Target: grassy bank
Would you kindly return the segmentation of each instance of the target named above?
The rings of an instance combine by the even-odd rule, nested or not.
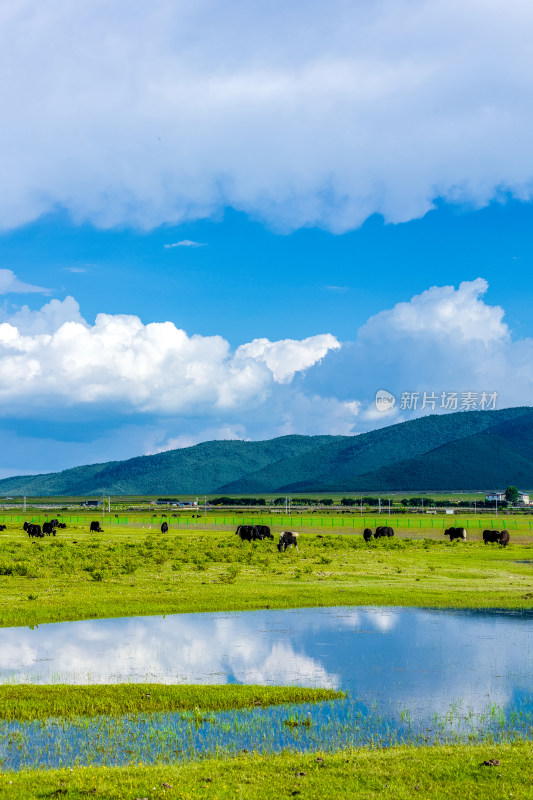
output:
[[[427,748],[401,747],[382,750],[360,749],[330,753],[296,754],[288,753],[272,756],[245,755],[230,759],[211,759],[179,765],[109,768],[79,768],[71,770],[29,771],[0,774],[0,797],[28,800],[35,798],[64,796],[73,800],[88,796],[114,798],[196,798],[203,797],[257,799],[300,797],[310,800],[325,800],[342,797],[368,800],[385,797],[403,800],[419,797],[425,800],[449,800],[481,798],[522,800],[533,797],[533,746],[529,741],[509,744],[458,745]],[[499,766],[484,766],[483,762],[492,759],[500,760]]]
[[[345,693],[327,689],[241,685],[205,685],[125,684],[107,685],[34,685],[28,684],[0,686],[0,719],[26,721],[55,717],[72,718],[79,716],[94,717],[100,715],[111,717],[125,714],[186,711],[195,710],[202,712],[263,707],[291,703],[317,702],[343,697]]]
[[[533,608],[533,564],[525,563],[533,559],[533,546],[513,539],[506,549],[476,541],[450,543],[442,535],[432,538],[423,531],[419,536],[374,541],[367,546],[360,535],[300,534],[300,550],[279,554],[273,542],[243,543],[232,533],[217,532],[161,533],[135,530],[110,530],[102,534],[89,534],[86,529],[67,529],[52,537],[30,542],[20,529],[9,529],[0,536],[0,625],[31,625],[64,620],[187,612],[342,605]]]

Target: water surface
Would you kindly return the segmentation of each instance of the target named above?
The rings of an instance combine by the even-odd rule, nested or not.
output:
[[[283,708],[216,714],[210,722],[179,714],[74,723],[56,722],[0,726],[0,757],[5,765],[88,763],[124,763],[131,759],[160,760],[212,752],[221,747],[229,750],[332,747],[373,742],[385,744],[400,740],[429,742],[458,737],[529,735],[533,719],[533,612],[499,611],[452,611],[417,609],[337,607],[333,608],[199,614],[47,624],[31,630],[22,628],[0,629],[0,680],[43,683],[83,683],[131,681],[177,683],[229,683],[301,685],[341,688],[348,692],[348,700],[292,709]],[[284,724],[296,715],[301,723],[310,714],[311,726]]]

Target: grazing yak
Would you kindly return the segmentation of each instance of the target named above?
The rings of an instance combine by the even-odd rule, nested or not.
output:
[[[465,541],[466,539],[466,529],[458,527],[451,527],[444,531],[444,535],[450,536],[450,542],[456,539],[459,539]]]
[[[282,533],[281,532],[279,542],[277,546],[279,552],[284,552],[288,547],[293,546],[298,550],[298,532],[286,531]]]
[[[373,535],[372,530],[368,528],[365,528],[363,532],[363,536],[366,543],[368,543],[371,539]]]
[[[488,529],[483,531],[483,540],[485,544],[490,543],[498,543],[504,547],[509,543],[510,539],[510,535],[507,530],[497,531]]]
[[[67,526],[66,523],[62,522],[60,522],[57,524],[57,528],[62,529],[66,529]]]
[[[266,538],[272,539],[273,541],[274,537],[272,533],[269,526],[263,525],[255,525],[258,532],[260,540],[264,540]]]
[[[7,526],[3,524],[1,525],[0,526],[0,531],[2,531],[6,530]]]
[[[249,541],[262,540],[264,537],[260,534],[258,530],[258,526],[252,525],[239,525],[235,533],[241,538],[241,541]]]
[[[29,538],[41,538],[45,536],[41,529],[41,525],[30,523],[26,521],[23,525],[23,529],[28,533]]]
[[[100,521],[92,521],[90,524],[90,532],[104,532],[100,525]]]
[[[500,535],[499,542],[501,546],[506,547],[510,540],[510,535],[508,531],[504,529],[504,530],[501,531]]]
[[[394,536],[394,531],[392,527],[388,526],[378,526],[375,531],[374,536],[376,538],[386,537],[390,537]]]
[[[43,534],[56,536],[56,531],[51,521],[43,523],[42,530]]]
[[[167,522],[163,522],[161,525],[161,532],[164,533],[168,532],[168,524]]]

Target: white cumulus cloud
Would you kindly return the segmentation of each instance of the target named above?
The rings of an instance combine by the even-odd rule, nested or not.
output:
[[[533,23],[533,6],[523,0],[502,2],[471,0],[379,0],[373,2],[283,3],[201,0],[118,0],[114,1],[4,0],[0,17],[0,70],[10,78],[0,85],[3,122],[0,132],[1,193],[0,227],[18,226],[62,206],[76,219],[106,227],[130,223],[144,228],[212,215],[227,205],[286,229],[312,224],[340,232],[358,226],[374,212],[395,223],[424,215],[437,198],[479,206],[509,194],[520,199],[532,198],[533,156],[531,145],[533,78],[530,33]]]
[[[408,302],[398,303],[393,309],[384,311],[371,318],[359,332],[360,339],[376,340],[382,334],[389,335],[389,331],[393,330],[395,335],[418,337],[428,337],[433,340],[488,343],[507,340],[509,333],[507,326],[503,321],[504,311],[501,307],[487,305],[482,298],[488,288],[488,282],[481,278],[475,280],[462,282],[456,290],[454,286],[433,287],[414,297]]]
[[[233,354],[227,341],[219,336],[189,336],[170,322],[144,324],[135,316],[99,314],[94,325],[88,325],[80,315],[77,303],[70,297],[61,303],[55,299],[35,313],[25,307],[0,325],[0,403],[6,408],[11,406],[20,414],[20,404],[34,410],[42,404],[89,405],[120,405],[122,412],[138,411],[165,414],[206,414],[227,412],[262,403],[276,384],[289,382],[292,378],[324,357],[328,350],[340,346],[333,336],[321,335],[298,341],[271,342],[262,339],[260,347],[244,345]]]
[[[31,310],[26,304],[15,313],[0,312],[0,322],[6,322],[17,330],[20,334],[31,335],[56,332],[65,322],[74,322],[84,325],[86,324],[80,312],[78,303],[72,296],[68,296],[62,301],[53,299],[39,310]]]
[[[482,392],[498,393],[497,407],[528,405],[533,403],[533,340],[529,338],[515,339],[504,319],[502,307],[489,305],[484,299],[488,286],[484,278],[471,281],[466,281],[457,286],[436,286],[370,318],[359,330],[353,343],[346,343],[338,353],[331,353],[306,376],[307,391],[327,385],[331,394],[339,399],[356,398],[361,402],[363,412],[358,420],[359,424],[390,424],[405,418],[407,413],[400,408],[401,392],[418,392],[420,396],[414,414],[420,413],[424,393],[459,392],[476,392],[479,400]],[[378,412],[374,405],[375,391],[385,389],[396,395],[397,403],[389,413]],[[426,406],[425,412],[440,411],[438,401],[435,407]]]
[[[330,334],[323,334],[310,337],[303,340],[284,340],[272,342],[264,338],[256,339],[249,343],[240,346],[236,352],[236,359],[246,360],[250,358],[265,363],[273,375],[275,380],[280,383],[290,382],[295,373],[306,369],[325,356],[328,351],[338,349],[341,344]]]

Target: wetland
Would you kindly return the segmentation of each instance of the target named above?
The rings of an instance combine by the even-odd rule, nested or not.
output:
[[[447,797],[494,779],[479,770],[479,754],[504,757],[514,764],[511,783],[515,797],[524,796],[522,758],[530,759],[533,725],[533,579],[529,523],[514,534],[508,549],[484,545],[477,539],[451,544],[429,529],[366,545],[357,534],[301,532],[299,552],[276,553],[275,543],[243,544],[231,532],[218,530],[160,532],[119,526],[91,536],[84,526],[71,526],[57,538],[28,542],[15,525],[0,535],[0,697],[3,710],[0,723],[0,795],[26,798],[65,791],[74,798],[96,793],[106,797],[167,796],[172,782],[179,783],[182,797],[196,797],[215,787],[198,772],[204,765],[217,783],[215,797],[278,796],[281,773],[301,774],[290,793],[306,782],[305,796],[376,796],[395,779],[397,797],[412,796],[415,765],[420,764],[428,797]],[[366,763],[366,775],[360,776],[353,762]]]

